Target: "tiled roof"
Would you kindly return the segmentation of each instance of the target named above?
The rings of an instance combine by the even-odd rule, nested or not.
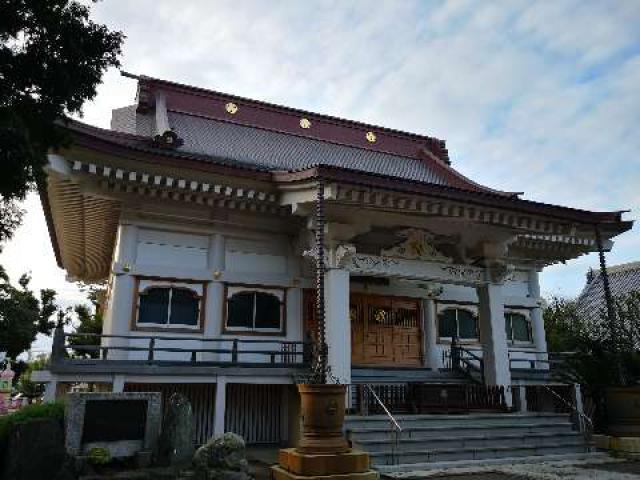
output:
[[[189,115],[169,112],[169,123],[184,143],[178,150],[226,158],[275,170],[284,170],[291,171],[304,169],[320,164],[342,167],[370,173],[381,174],[423,182],[444,185],[448,184],[444,177],[424,162],[416,159],[341,145],[302,137]]]
[[[451,167],[445,141],[431,136],[415,134],[302,110],[150,77],[123,74],[138,81],[135,129],[123,117],[113,122],[115,128],[126,128],[128,133],[164,138],[170,129],[177,135],[175,146],[181,145],[181,151],[216,156],[221,156],[278,170],[297,171],[321,164],[428,184],[448,186],[464,190],[491,193],[508,197],[518,196],[518,193],[498,191],[474,182]],[[122,117],[124,113],[117,109],[116,114]]]
[[[578,299],[578,311],[584,318],[596,320],[600,317],[600,312],[605,306],[604,289],[601,275],[599,270],[589,272],[587,283],[584,288]],[[612,266],[607,269],[611,291],[614,297],[627,294],[636,291],[640,291],[640,262],[633,262],[616,266]]]

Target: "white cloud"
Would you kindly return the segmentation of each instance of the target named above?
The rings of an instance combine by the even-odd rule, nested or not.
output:
[[[526,198],[589,209],[640,209],[640,135],[636,132],[640,123],[640,10],[634,0],[602,2],[556,1],[550,2],[392,1],[207,1],[109,0],[93,5],[94,19],[127,33],[122,66],[127,70],[292,106],[446,138],[454,165],[473,179],[497,188],[526,192]],[[36,285],[57,287],[66,303],[82,298],[75,288],[64,282],[64,274],[56,267],[38,200],[32,196],[27,203],[30,214],[13,242],[6,246],[0,260],[13,275],[31,269]],[[136,83],[112,71],[107,74],[96,100],[85,106],[85,121],[108,127],[111,108],[133,103]],[[543,291],[575,294],[581,288],[586,267],[598,264],[591,256],[549,269],[542,277]],[[609,260],[613,263],[638,259],[640,240],[636,231],[621,236]]]

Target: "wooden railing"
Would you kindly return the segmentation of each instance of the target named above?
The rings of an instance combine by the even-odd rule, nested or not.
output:
[[[311,342],[260,339],[212,338],[190,336],[76,334],[63,332],[61,328],[57,328],[54,335],[51,359],[52,363],[81,361],[91,357],[96,361],[113,362],[120,361],[144,363],[175,363],[273,366],[308,366],[311,361]],[[74,338],[87,344],[69,343]],[[87,342],[94,338],[96,342]]]
[[[355,413],[365,415],[386,414],[379,403],[384,404],[390,413],[397,414],[453,413],[465,413],[473,411],[506,411],[505,388],[501,386],[489,386],[473,384],[444,384],[406,383],[404,384],[375,384],[371,385],[355,384],[351,387],[356,390],[353,397]],[[373,392],[381,401],[377,402]]]

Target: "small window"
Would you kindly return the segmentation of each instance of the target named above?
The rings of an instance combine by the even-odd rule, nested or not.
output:
[[[139,293],[138,317],[137,323],[142,326],[184,327],[189,328],[195,328],[199,327],[200,305],[200,297],[197,292],[185,287],[169,286],[150,286]]]
[[[278,289],[253,289],[249,287],[230,286],[227,291],[226,330],[231,331],[281,332],[283,328],[284,296],[284,290]]]
[[[440,313],[439,318],[439,338],[451,338],[456,337],[462,340],[473,340],[479,338],[478,331],[477,316],[470,310],[459,308],[447,308]]]
[[[505,328],[507,341],[514,343],[532,343],[532,335],[530,321],[523,313],[507,312],[505,314]]]

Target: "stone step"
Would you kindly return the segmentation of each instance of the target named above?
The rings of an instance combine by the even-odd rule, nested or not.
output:
[[[467,436],[458,436],[456,431],[456,436],[447,438],[409,439],[400,439],[395,450],[399,452],[410,452],[419,451],[423,452],[441,450],[459,450],[494,447],[541,447],[549,444],[576,445],[584,445],[584,438],[579,432],[553,433],[523,434],[498,435],[490,433],[485,435]],[[359,438],[353,442],[353,447],[370,453],[389,452],[393,443],[388,437],[371,440]]]
[[[573,425],[567,421],[561,422],[544,424],[534,423],[514,425],[497,425],[485,424],[458,426],[455,429],[455,435],[466,436],[470,436],[488,433],[494,433],[497,435],[504,435],[515,431],[519,435],[530,435],[538,433],[568,433],[574,431]],[[441,438],[448,435],[451,431],[451,426],[438,426],[408,427],[405,425],[400,435],[400,439],[418,439]],[[373,440],[377,438],[389,438],[391,428],[389,422],[383,427],[365,428],[350,428],[347,433],[352,438],[356,438],[362,440]]]
[[[434,371],[423,368],[353,368],[351,375],[352,383],[365,383],[369,384],[382,383],[392,383],[423,382],[430,383],[453,383],[458,384],[471,382],[464,374],[448,371]]]
[[[421,464],[433,462],[449,462],[465,460],[481,460],[501,458],[509,458],[563,454],[587,453],[591,450],[583,441],[579,443],[550,443],[538,446],[534,445],[498,446],[471,448],[459,448],[407,451],[400,451],[394,452],[390,450],[382,452],[370,452],[370,458],[374,467],[385,465],[404,464]]]
[[[489,426],[530,424],[547,425],[562,422],[568,423],[570,418],[568,414],[536,413],[519,414],[505,413],[478,413],[474,414],[451,414],[399,415],[394,417],[403,429],[415,427],[457,427],[477,425]],[[387,428],[390,423],[389,417],[385,415],[359,416],[351,415],[345,419],[345,426],[346,430],[362,428]]]
[[[543,457],[538,455],[519,457],[510,457],[474,460],[472,459],[452,461],[414,463],[410,463],[391,465],[379,465],[374,468],[380,472],[391,478],[397,477],[407,480],[420,478],[424,478],[428,473],[437,471],[440,472],[453,469],[463,468],[467,469],[477,467],[482,467],[494,465],[533,463],[545,462],[584,461],[600,461],[612,458],[606,454],[597,452],[590,452],[588,453],[548,454]]]

